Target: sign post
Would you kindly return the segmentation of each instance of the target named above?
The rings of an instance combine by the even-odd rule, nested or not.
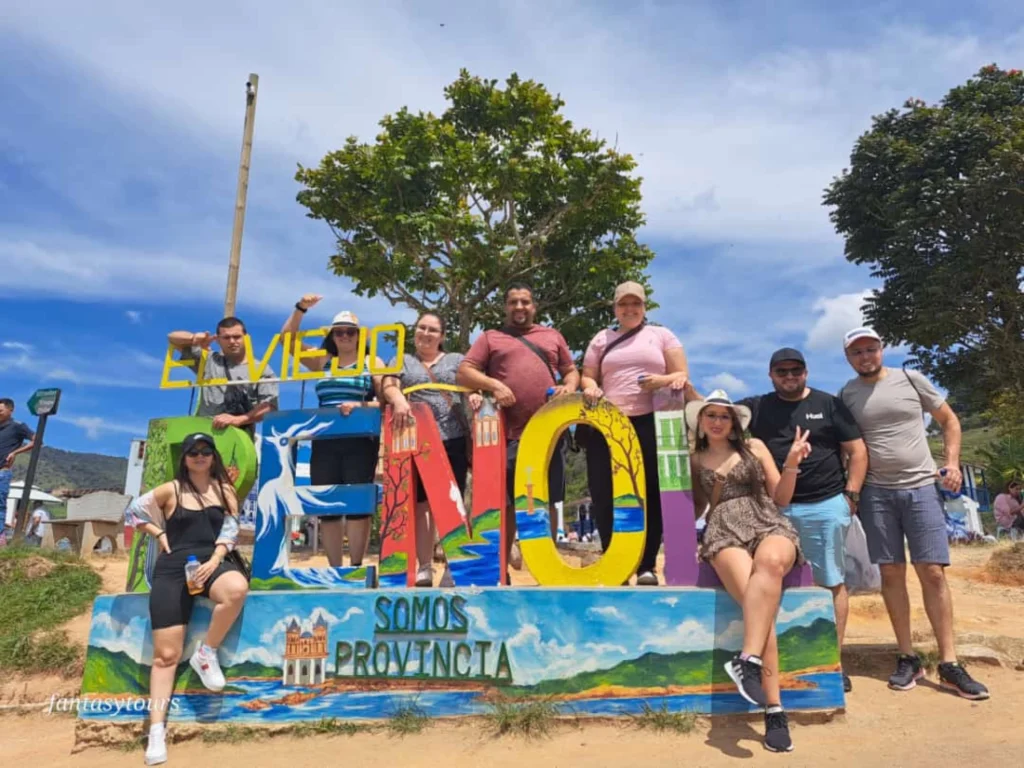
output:
[[[39,389],[28,399],[28,407],[31,413],[38,417],[38,424],[35,436],[34,445],[31,453],[15,520],[15,541],[20,541],[24,536],[24,530],[28,516],[30,498],[39,457],[43,441],[45,428],[48,416],[56,414],[60,399],[61,389]]]

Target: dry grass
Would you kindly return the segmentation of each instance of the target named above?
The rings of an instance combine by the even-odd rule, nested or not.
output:
[[[985,568],[986,575],[991,581],[1012,586],[1024,586],[1024,542],[1018,542],[1006,548],[999,549],[992,554]]]

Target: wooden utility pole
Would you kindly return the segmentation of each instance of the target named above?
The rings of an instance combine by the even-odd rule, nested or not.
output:
[[[234,316],[235,312],[242,239],[244,223],[251,155],[259,75],[252,73],[246,84],[246,108],[241,155],[238,178],[233,229],[229,263],[227,287],[224,310],[224,317]]]

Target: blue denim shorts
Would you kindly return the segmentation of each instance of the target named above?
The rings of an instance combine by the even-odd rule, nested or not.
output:
[[[909,548],[912,563],[949,565],[950,560],[944,508],[939,491],[934,483],[914,489],[890,489],[867,485],[863,488],[858,512],[865,532],[870,559],[874,564],[900,564],[906,562],[906,548]]]
[[[822,501],[810,503],[794,503],[785,508],[784,512],[799,534],[802,553],[811,567],[815,585],[823,587],[836,587],[845,583],[845,537],[851,521],[850,508],[845,496],[841,493]]]

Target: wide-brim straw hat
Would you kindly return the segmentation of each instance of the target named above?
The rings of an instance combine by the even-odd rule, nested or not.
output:
[[[710,393],[705,399],[692,401],[685,405],[685,420],[689,430],[696,432],[701,412],[708,406],[713,405],[725,407],[734,411],[738,417],[741,425],[741,429],[746,430],[752,418],[751,410],[743,405],[734,404],[724,390],[719,389]]]

